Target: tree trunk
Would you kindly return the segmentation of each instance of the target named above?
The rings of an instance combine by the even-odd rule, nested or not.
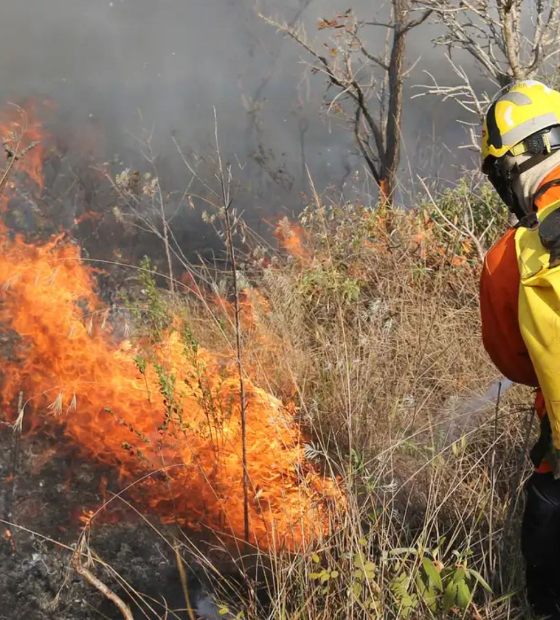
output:
[[[395,175],[394,177],[389,177],[381,178],[378,185],[379,189],[379,202],[381,206],[387,206],[392,204],[392,200],[394,188]]]
[[[400,160],[401,132],[401,125],[403,106],[403,95],[405,47],[407,31],[406,26],[406,12],[409,7],[409,0],[393,0],[394,16],[394,33],[390,57],[388,78],[389,88],[389,99],[386,132],[386,149],[383,164],[383,187],[379,186],[382,197],[387,203],[392,204],[394,196],[396,176]]]

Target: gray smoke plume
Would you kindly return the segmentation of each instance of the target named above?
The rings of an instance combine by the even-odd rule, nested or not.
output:
[[[20,0],[3,3],[0,49],[0,99],[15,101],[37,93],[50,97],[58,105],[57,124],[66,135],[80,135],[85,131],[95,138],[100,158],[133,166],[143,162],[135,135],[153,131],[155,145],[161,154],[161,173],[173,190],[182,191],[188,176],[173,144],[172,135],[185,151],[204,155],[212,150],[214,127],[213,107],[218,113],[221,147],[246,187],[242,206],[254,222],[276,211],[297,211],[301,205],[300,192],[306,188],[306,164],[320,190],[331,184],[342,191],[345,182],[363,178],[363,170],[351,134],[319,117],[324,85],[322,77],[310,76],[302,83],[304,52],[257,16],[257,10],[280,19],[304,21],[310,35],[315,37],[317,20],[348,9],[347,0],[261,0],[197,0]],[[457,121],[458,107],[425,98],[407,102],[404,122],[403,177],[413,176],[419,168],[444,178],[457,177],[456,168],[468,155],[457,156],[456,146],[463,140]],[[432,48],[433,26],[415,31],[409,42],[409,65],[422,56],[410,79],[410,85],[423,80],[422,69],[452,81],[441,50]],[[357,0],[351,3],[356,13],[365,17],[387,12],[386,3]],[[371,46],[383,46],[383,36],[372,34]],[[248,112],[258,101],[259,119]]]

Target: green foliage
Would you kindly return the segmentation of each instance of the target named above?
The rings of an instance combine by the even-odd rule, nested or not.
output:
[[[420,547],[395,548],[374,560],[370,555],[375,546],[366,537],[358,540],[357,550],[342,553],[338,558],[324,554],[313,553],[310,557],[311,561],[308,577],[317,584],[319,595],[328,598],[342,589],[358,608],[371,613],[383,610],[385,618],[390,608],[396,618],[439,618],[456,617],[458,611],[462,614],[470,608],[477,585],[491,594],[491,588],[478,572],[468,566],[467,559],[471,552],[462,553],[452,550],[447,564],[439,559],[445,539],[440,540],[440,544],[431,551]],[[381,585],[384,581],[388,582],[388,590]]]
[[[477,186],[469,177],[463,177],[455,187],[446,189],[442,194],[437,197],[437,205],[427,202],[422,204],[421,209],[428,217],[453,237],[457,237],[457,232],[449,222],[461,230],[468,230],[481,241],[487,249],[503,234],[508,224],[508,212],[507,208],[489,182],[485,182]]]
[[[334,299],[338,298],[346,302],[352,302],[357,301],[360,295],[361,287],[360,281],[356,278],[350,277],[337,267],[327,267],[323,265],[317,265],[308,269],[301,279],[300,286],[300,292],[307,301],[311,302],[315,302],[326,297],[330,297]]]
[[[412,581],[410,576],[403,572],[392,579],[390,587],[396,603],[400,617],[407,618],[419,607],[419,600],[417,596],[411,592],[411,587]]]
[[[218,614],[222,617],[227,618],[231,620],[241,620],[245,617],[242,611],[240,611],[234,615],[230,610],[227,605],[219,604],[218,607]]]
[[[127,308],[134,319],[139,335],[145,337],[152,343],[159,342],[170,325],[171,319],[167,303],[156,281],[157,270],[152,264],[148,257],[144,257],[141,262],[138,280],[142,287],[140,291],[135,297],[126,292],[122,293]]]
[[[453,559],[447,566],[439,559],[440,553],[440,548],[446,540],[442,539],[437,547],[432,551],[420,547],[403,550],[407,557],[403,563],[403,570],[396,579],[396,587],[392,588],[396,598],[403,608],[413,612],[411,601],[417,600],[417,605],[423,605],[439,618],[444,617],[456,608],[462,611],[466,611],[472,603],[475,588],[478,584],[491,593],[490,587],[478,572],[467,567],[467,558],[471,552],[461,554],[454,550],[451,555]],[[413,588],[415,592],[414,596],[410,593]],[[399,555],[396,549],[393,555]],[[412,576],[416,572],[413,582]]]
[[[181,339],[183,343],[184,347],[185,355],[189,358],[196,357],[198,353],[199,347],[198,341],[196,339],[190,326],[185,322],[182,329],[181,334]]]

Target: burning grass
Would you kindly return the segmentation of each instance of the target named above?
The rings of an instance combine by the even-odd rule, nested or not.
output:
[[[342,474],[348,505],[335,516],[341,526],[316,547],[295,558],[276,552],[269,584],[273,599],[266,617],[346,618],[484,618],[531,617],[523,604],[520,557],[517,539],[522,481],[527,473],[526,450],[532,429],[531,395],[518,388],[496,398],[497,389],[487,390],[498,377],[480,345],[478,298],[479,258],[473,244],[444,228],[429,206],[415,212],[373,212],[359,205],[329,205],[319,200],[302,214],[299,225],[306,231],[280,255],[266,256],[255,250],[247,268],[256,288],[267,301],[245,333],[247,363],[258,382],[283,400],[293,399],[307,433],[306,456]],[[467,184],[443,198],[440,207],[460,209]],[[467,194],[489,209],[486,190]],[[220,336],[211,328],[205,336],[213,341]],[[298,226],[289,226],[290,238],[298,234]]]
[[[496,402],[484,396],[496,375],[481,346],[478,313],[479,238],[462,234],[456,224],[466,204],[472,213],[492,212],[487,191],[463,184],[431,205],[410,212],[377,210],[315,197],[296,224],[281,220],[276,232],[280,250],[247,241],[239,272],[244,375],[248,401],[247,426],[251,555],[242,553],[243,512],[239,388],[236,366],[236,331],[229,275],[209,266],[182,265],[186,273],[171,294],[158,288],[151,263],[142,263],[136,282],[112,309],[96,295],[97,271],[81,258],[79,247],[63,235],[40,243],[2,230],[0,320],[12,343],[3,351],[3,422],[22,426],[31,438],[53,428],[65,438],[58,450],[72,448],[93,465],[115,473],[111,483],[119,489],[117,499],[147,520],[174,555],[179,542],[185,557],[198,559],[216,587],[216,604],[224,617],[338,620],[345,618],[529,618],[522,600],[516,530],[531,422],[528,394],[515,388]],[[213,533],[211,549],[219,548],[241,572],[241,588],[228,588],[209,552],[196,546],[189,531]],[[123,596],[127,592],[144,613],[151,603],[100,559],[95,568]],[[84,556],[86,536],[93,546],[105,512],[87,507],[76,524]],[[34,169],[19,171],[41,197]],[[471,233],[488,225],[472,217]],[[181,534],[164,529],[172,523],[182,526]],[[18,198],[15,187],[5,203]]]
[[[1,324],[19,334],[21,342],[11,359],[3,359],[4,399],[13,403],[21,391],[25,395],[19,425],[29,416],[31,426],[39,433],[41,424],[54,418],[64,425],[65,432],[91,458],[117,469],[123,484],[145,478],[133,491],[164,522],[176,522],[194,530],[208,528],[235,540],[243,537],[243,496],[238,486],[242,476],[237,378],[226,356],[219,357],[197,344],[187,325],[167,326],[148,347],[126,341],[117,342],[111,337],[106,309],[94,292],[93,272],[81,262],[78,248],[58,238],[44,245],[27,244],[19,236],[10,241],[4,233],[0,264],[0,281],[2,288]],[[280,401],[247,381],[249,469],[252,488],[250,502],[251,542],[262,548],[279,545],[292,548],[321,536],[326,526],[326,502],[342,500],[335,484],[321,477],[306,463],[299,429]]]

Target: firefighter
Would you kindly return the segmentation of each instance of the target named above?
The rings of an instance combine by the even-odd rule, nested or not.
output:
[[[526,504],[522,527],[522,549],[526,566],[526,583],[528,600],[535,612],[553,619],[560,619],[560,93],[537,81],[525,81],[517,84],[496,99],[488,110],[482,131],[482,169],[518,222],[487,253],[481,279],[480,297],[483,343],[493,362],[504,375],[513,381],[537,388],[535,408],[541,421],[540,439],[530,452],[536,469],[526,485]]]

